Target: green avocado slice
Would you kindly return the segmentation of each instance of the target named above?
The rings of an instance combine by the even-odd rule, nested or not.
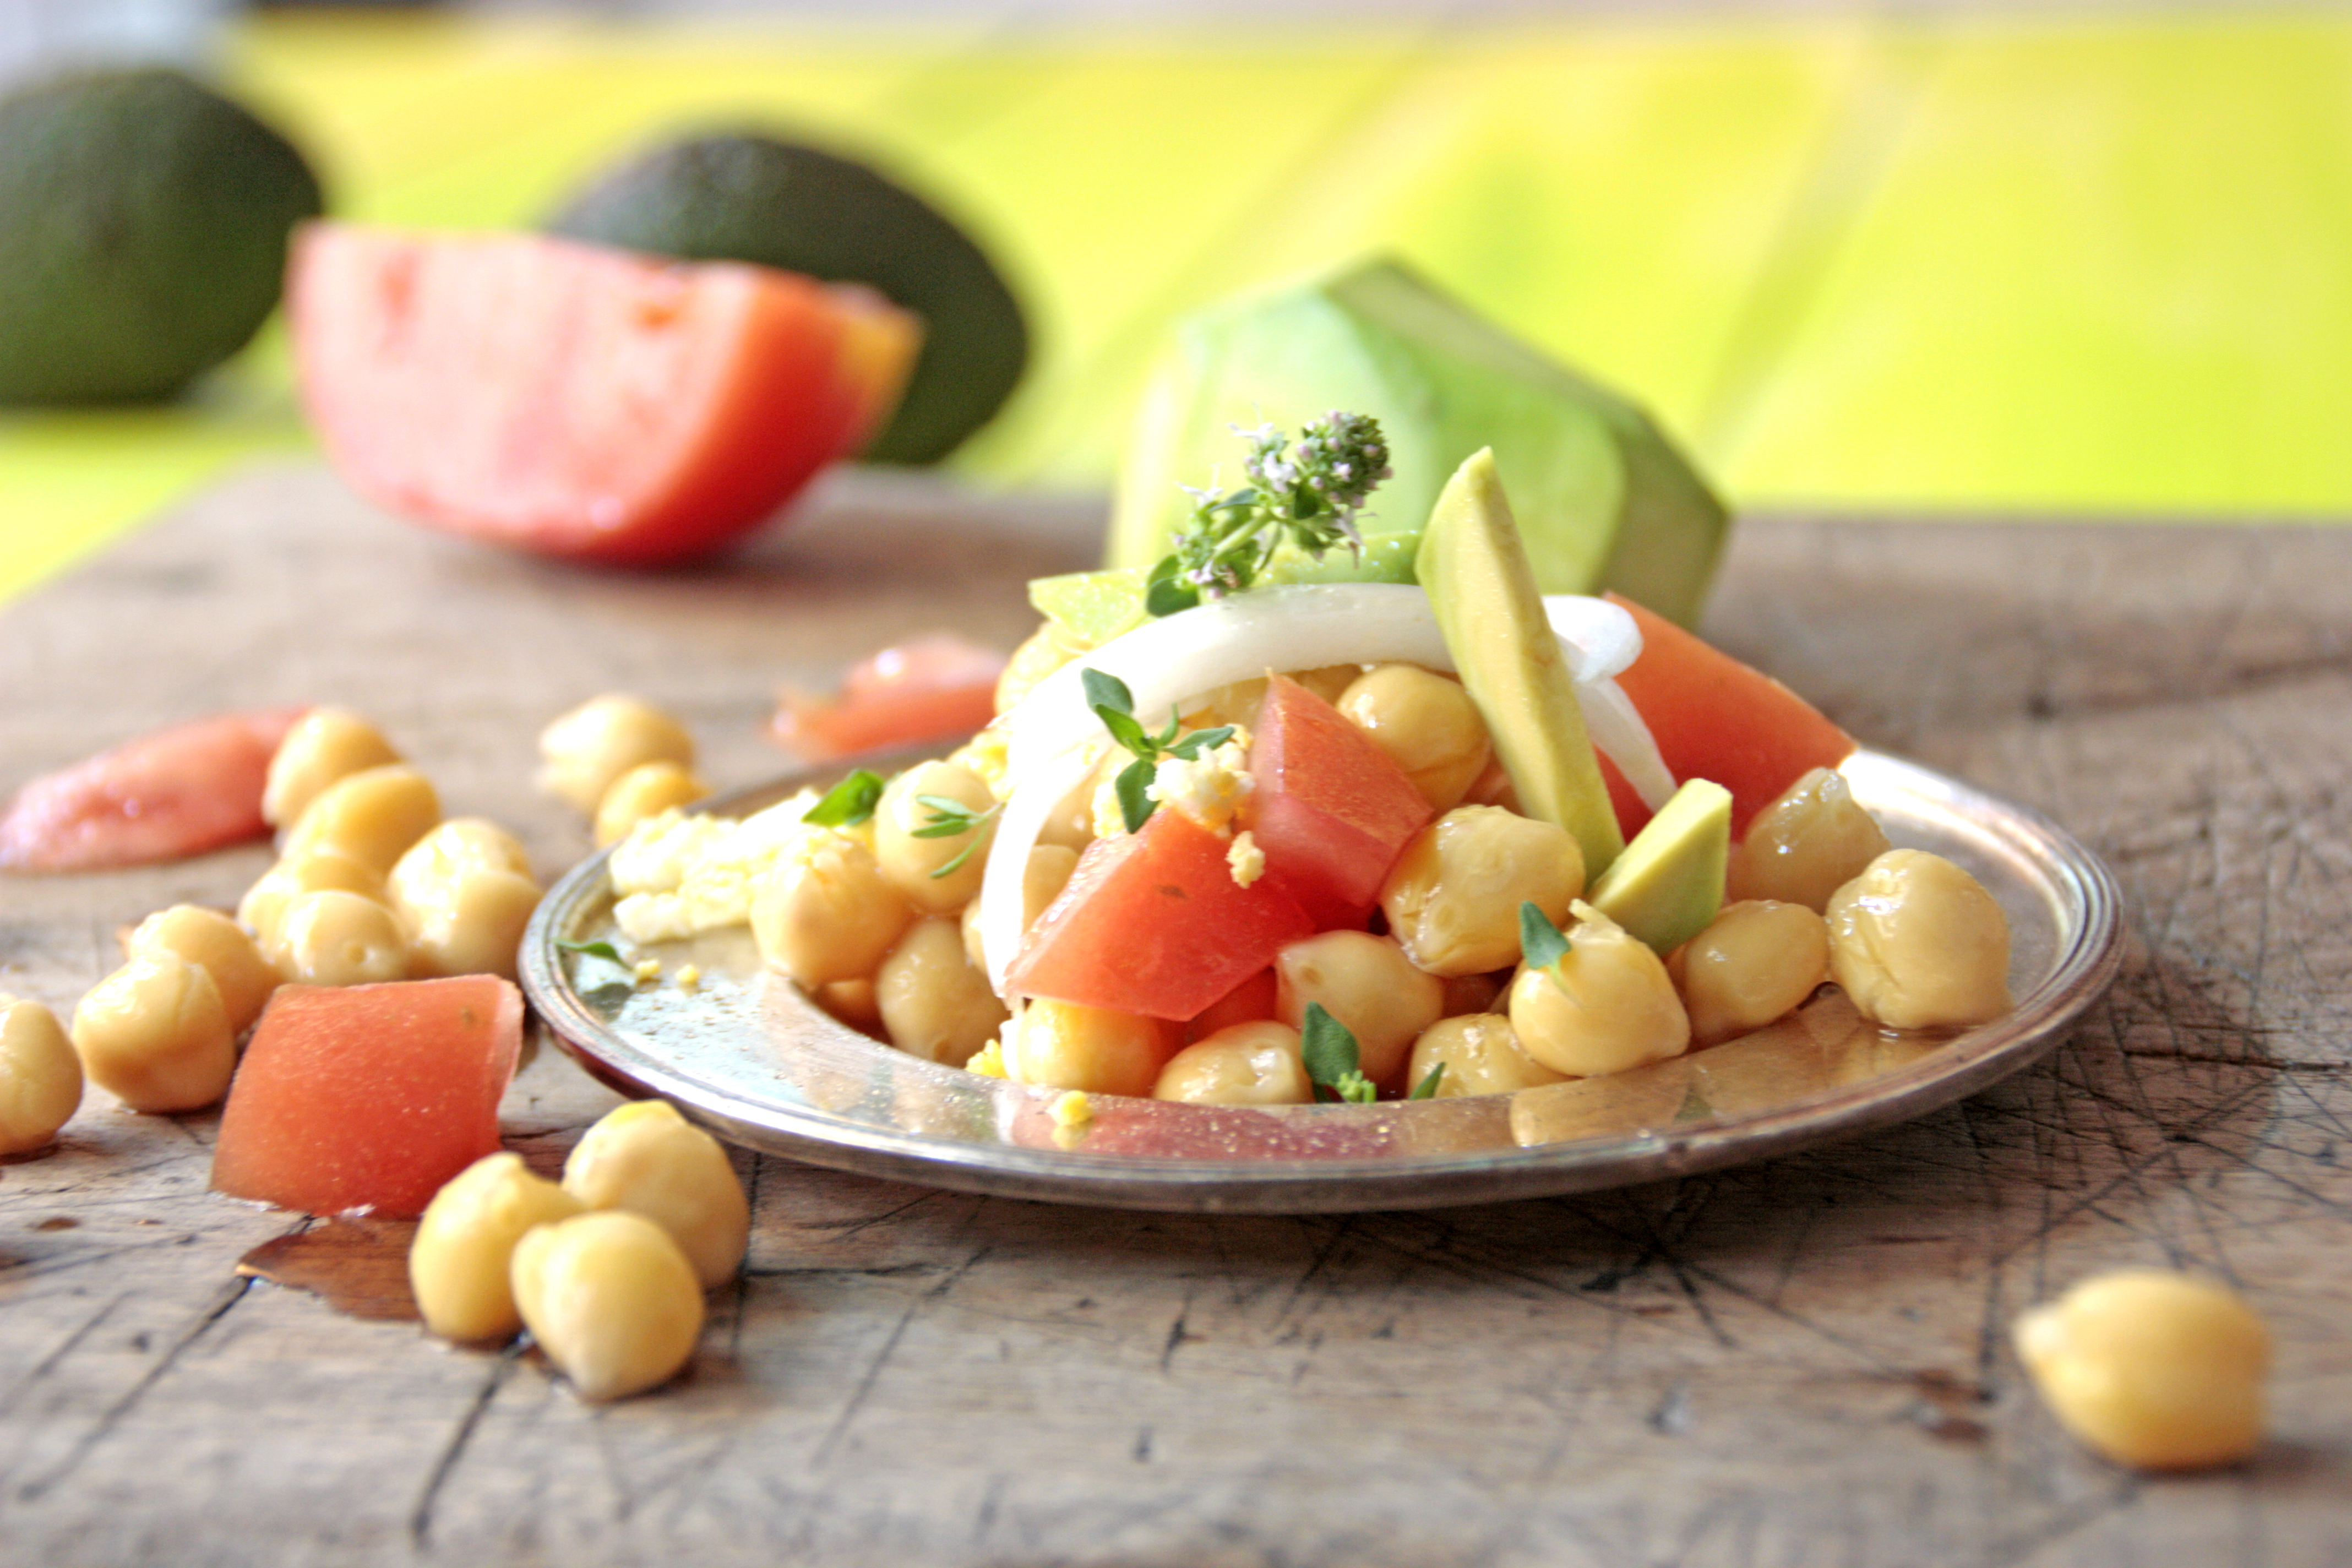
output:
[[[1688,779],[1625,847],[1623,854],[1589,888],[1586,900],[1662,955],[1705,930],[1720,910],[1726,883],[1732,797],[1728,790],[1710,780]]]

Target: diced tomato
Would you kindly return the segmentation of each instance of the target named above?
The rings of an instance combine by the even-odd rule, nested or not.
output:
[[[1186,1040],[1195,1042],[1229,1026],[1276,1018],[1279,988],[1276,971],[1270,966],[1253,974],[1192,1018],[1187,1026]]]
[[[387,1217],[416,1216],[447,1179],[499,1147],[498,1106],[516,1066],[523,1018],[520,993],[503,978],[483,975],[342,987],[281,986],[261,1016],[233,1083],[218,1131],[211,1181],[215,1191],[316,1214],[366,1213]]]
[[[1613,594],[1606,596],[1633,615],[1643,637],[1643,653],[1617,679],[1652,731],[1666,765],[1677,780],[1704,777],[1732,791],[1732,833],[1738,837],[1753,816],[1813,767],[1834,769],[1857,748],[1850,736],[1790,689],[1637,604]],[[1615,779],[1612,795],[1629,837],[1651,814]],[[1628,824],[1629,802],[1639,816]]]
[[[856,451],[894,407],[921,337],[916,320],[870,291],[745,264],[671,262],[576,242],[523,235],[425,235],[319,222],[297,231],[289,273],[289,310],[305,406],[333,463],[354,487],[388,508],[436,527],[547,554],[629,565],[666,563],[710,553],[766,520],[824,467]]]
[[[0,824],[0,868],[50,872],[120,868],[176,860],[268,834],[260,806],[269,762],[281,739],[305,710],[290,709],[224,713],[152,732],[23,784]]]
[[[1198,826],[1174,809],[1162,808],[1135,835],[1097,840],[1087,847],[1064,891],[1037,921],[1008,973],[1008,985],[1018,993],[1179,1021],[1191,1019],[1270,962],[1279,948],[1313,932],[1313,922],[1294,900],[1262,878],[1246,889],[1236,883],[1227,860],[1230,842]]]
[[[1266,858],[1267,879],[1290,890],[1321,929],[1361,928],[1393,861],[1433,814],[1431,806],[1399,763],[1330,703],[1286,676],[1273,678],[1258,717],[1251,751],[1250,829]]]
[[[1005,655],[950,633],[933,633],[884,649],[851,669],[836,700],[814,699],[787,690],[771,727],[772,737],[807,758],[824,760],[931,739],[967,734],[986,725],[994,716],[994,690],[1006,662]]]

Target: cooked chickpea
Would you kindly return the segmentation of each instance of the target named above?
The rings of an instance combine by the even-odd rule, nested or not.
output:
[[[1725,906],[1708,926],[1669,955],[1668,968],[1689,1016],[1694,1043],[1703,1047],[1731,1039],[1764,1026],[1801,1005],[1828,976],[1829,940],[1823,918],[1803,905],[1769,900],[1744,900]]]
[[[1072,647],[1051,620],[1046,620],[1012,653],[995,688],[994,710],[1001,715],[1017,705],[1038,683],[1076,658],[1080,650]]]
[[[75,1012],[71,1030],[72,1044],[87,1076],[136,1111],[160,1112],[191,1111],[215,1103],[226,1093],[236,1065],[235,1037],[217,987],[205,968],[174,953],[157,952],[132,958],[84,995]]]
[[[511,1285],[520,1316],[541,1350],[570,1378],[581,1398],[598,1402],[625,1397],[665,1383],[687,1364],[699,1338],[706,1305],[692,1266],[666,1229],[641,1215],[622,1210],[582,1215],[528,1231],[513,1250]]]
[[[48,1145],[79,1108],[84,1085],[82,1063],[52,1011],[40,1003],[0,994],[0,1155],[24,1154]]]
[[[397,910],[429,905],[438,900],[454,878],[465,870],[488,868],[530,876],[531,868],[527,853],[513,834],[484,817],[457,817],[438,823],[410,847],[392,868],[382,888],[382,900]]]
[[[876,981],[877,1004],[889,1039],[899,1049],[943,1065],[960,1067],[997,1036],[1010,1014],[992,991],[985,973],[970,960],[958,921],[934,917],[917,921],[880,963]]]
[[[541,762],[538,786],[593,817],[607,789],[623,774],[644,763],[667,761],[690,769],[697,759],[693,739],[673,717],[643,700],[627,694],[609,693],[595,697],[558,717],[543,730],[538,741]]]
[[[409,935],[396,914],[384,905],[354,893],[331,889],[299,895],[287,905],[279,928],[279,939],[269,955],[285,981],[308,984],[335,986],[381,983],[408,978],[410,970]]]
[[[639,822],[670,809],[686,807],[711,794],[708,784],[690,768],[676,762],[662,760],[637,764],[620,775],[605,791],[594,810],[593,841],[601,848],[619,842]]]
[[[1523,967],[1509,989],[1507,1016],[1522,1048],[1539,1064],[1570,1077],[1590,1077],[1616,1072],[1679,1055],[1690,1046],[1689,1021],[1663,962],[1650,948],[1581,900],[1571,907],[1576,919],[1568,952],[1550,967]]]
[[[1276,1022],[1266,1020],[1236,1025],[1215,1032],[1177,1052],[1162,1068],[1150,1093],[1156,1099],[1193,1103],[1251,1106],[1311,1103],[1314,1087],[1303,1062],[1299,1031]]]
[[[532,878],[509,870],[481,868],[460,870],[432,903],[404,906],[398,911],[409,935],[411,973],[418,978],[484,973],[516,979],[522,934],[543,891]]]
[[[1733,849],[1727,871],[1727,896],[1734,900],[1770,900],[1804,905],[1818,912],[1825,910],[1829,897],[1891,847],[1882,828],[1853,795],[1843,774],[1818,768],[1810,771],[1752,819],[1740,844]]]
[[[371,768],[400,763],[403,759],[379,730],[362,717],[344,710],[324,707],[310,710],[288,731],[269,763],[262,803],[263,819],[275,827],[289,828],[315,796],[340,778]]]
[[[1276,1018],[1295,1030],[1302,1028],[1307,1005],[1316,1002],[1355,1036],[1359,1048],[1359,1068],[1364,1077],[1384,1087],[1396,1087],[1414,1038],[1442,1016],[1444,988],[1437,977],[1416,967],[1394,941],[1359,931],[1328,931],[1290,944],[1280,951],[1274,965],[1277,981]]]
[[[1507,968],[1519,957],[1520,903],[1533,901],[1556,923],[1565,919],[1572,900],[1584,890],[1585,870],[1579,844],[1566,829],[1493,806],[1465,806],[1447,812],[1415,836],[1391,868],[1380,900],[1395,939],[1417,966],[1443,978]]]
[[[881,1029],[882,1022],[876,983],[869,978],[832,982],[815,987],[813,994],[818,1004],[835,1018],[862,1031],[872,1032]]]
[[[678,1244],[705,1289],[733,1278],[743,1259],[751,1214],[741,1184],[723,1146],[709,1133],[688,1123],[668,1101],[654,1100],[630,1102],[614,1110],[591,1127],[566,1159],[562,1187],[591,1210],[622,1209],[643,1215],[664,1227]]]
[[[237,922],[218,911],[192,905],[179,905],[150,915],[131,931],[126,944],[128,956],[166,951],[205,967],[218,989],[233,1032],[242,1033],[259,1015],[281,977]]]
[[[1270,681],[1265,676],[1259,676],[1213,688],[1185,703],[1181,716],[1186,729],[1208,729],[1229,725],[1248,729],[1255,727]]]
[[[1095,799],[1103,784],[1115,776],[1127,754],[1122,752],[1115,752],[1074,785],[1048,814],[1040,830],[1038,843],[1069,848],[1080,854],[1095,838]]]
[[[2040,1394],[2069,1434],[2113,1460],[2144,1469],[2179,1469],[2223,1465],[2249,1457],[2260,1444],[2263,1425],[2263,1384],[2270,1363],[2270,1333],[2261,1318],[2237,1295],[2221,1284],[2164,1270],[2131,1269],[2103,1275],[2077,1285],[2056,1301],[2032,1309],[2019,1318],[2012,1331],[2016,1349]]]
[[[1346,690],[1365,671],[1361,664],[1340,664],[1287,672],[1288,677],[1328,702],[1336,706]]]
[[[1417,1089],[1441,1064],[1444,1069],[1432,1098],[1506,1093],[1562,1081],[1565,1076],[1533,1059],[1520,1044],[1508,1018],[1498,1014],[1447,1016],[1423,1032],[1413,1045],[1406,1074],[1407,1086]]]
[[[403,854],[442,819],[437,791],[421,773],[404,764],[388,764],[349,774],[327,786],[310,802],[285,837],[280,858],[292,859],[324,847],[337,848],[382,876],[388,873]]]
[[[917,836],[933,825],[939,810],[924,803],[922,795],[951,800],[976,816],[987,812],[996,804],[984,781],[971,770],[945,761],[919,763],[890,781],[875,812],[876,856],[887,881],[924,913],[938,915],[959,912],[979,891],[996,824],[993,816],[967,831],[926,837]],[[962,856],[953,870],[944,869]]]
[[[386,877],[338,848],[323,846],[280,860],[250,888],[238,906],[237,920],[254,937],[257,947],[267,958],[278,946],[286,905],[303,893],[333,889],[352,892],[380,902],[387,900]]]
[[[504,1152],[483,1157],[445,1184],[425,1209],[412,1242],[408,1263],[412,1291],[428,1330],[445,1338],[461,1342],[504,1340],[522,1326],[511,1284],[511,1258],[517,1243],[534,1226],[552,1224],[585,1211],[580,1200],[559,1185],[532,1173],[517,1153]]]
[[[1078,852],[1061,845],[1034,845],[1024,866],[1023,930],[1029,929],[1066,886],[1078,860]],[[986,967],[979,934],[981,902],[977,897],[966,905],[961,918],[966,951],[975,967]]]
[[[806,835],[763,876],[752,900],[751,928],[763,960],[805,987],[873,977],[881,961],[916,917],[914,910],[886,879],[873,853],[852,837],[832,833]]]
[[[1411,664],[1386,664],[1366,672],[1347,687],[1337,706],[1401,765],[1433,808],[1443,813],[1458,805],[1491,759],[1492,748],[1486,724],[1460,683]]]
[[[1180,1039],[1178,1026],[1156,1018],[1039,998],[1023,1008],[1005,1057],[1009,1075],[1023,1083],[1096,1093],[1148,1097]]]
[[[1990,894],[1967,871],[1940,857],[1920,850],[1898,849],[1882,855],[1831,898],[1827,914],[1831,975],[1862,1014],[1886,1027],[1911,1029],[1965,1027],[1998,1017],[2011,1006],[2007,980],[2011,940],[2005,916]]]

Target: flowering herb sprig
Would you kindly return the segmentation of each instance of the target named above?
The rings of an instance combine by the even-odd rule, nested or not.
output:
[[[1305,426],[1295,447],[1271,424],[1241,433],[1249,445],[1244,468],[1251,486],[1227,493],[1183,487],[1196,499],[1189,526],[1175,534],[1175,550],[1154,566],[1148,579],[1146,608],[1153,616],[1166,616],[1254,584],[1281,544],[1287,542],[1318,558],[1342,542],[1360,558],[1363,542],[1355,520],[1376,486],[1391,477],[1389,450],[1376,420],[1370,416],[1335,411]]]
[[[1123,681],[1100,670],[1087,667],[1080,673],[1086,699],[1114,740],[1136,758],[1118,774],[1114,785],[1128,832],[1139,832],[1157,806],[1148,794],[1160,759],[1169,756],[1195,762],[1202,752],[1222,745],[1235,733],[1234,726],[1223,726],[1180,735],[1181,720],[1172,708],[1167,726],[1155,736],[1134,716],[1132,693]]]

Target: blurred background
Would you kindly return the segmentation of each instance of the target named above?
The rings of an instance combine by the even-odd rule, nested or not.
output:
[[[1182,313],[1242,289],[1372,251],[1398,254],[1498,321],[1649,406],[1737,506],[1860,513],[2336,520],[2352,503],[2352,11],[2338,7],[1717,0],[1444,3],[1402,0],[606,0],[599,5],[243,5],[229,0],[0,0],[0,84],[74,61],[170,58],[216,81],[304,148],[338,216],[435,227],[530,226],[592,170],[678,130],[759,123],[871,153],[982,236],[1025,298],[1037,356],[1014,402],[950,464],[977,486],[1106,489],[1148,364]],[[155,409],[0,414],[0,597],[27,587],[244,459],[307,447],[277,328],[182,403]]]

